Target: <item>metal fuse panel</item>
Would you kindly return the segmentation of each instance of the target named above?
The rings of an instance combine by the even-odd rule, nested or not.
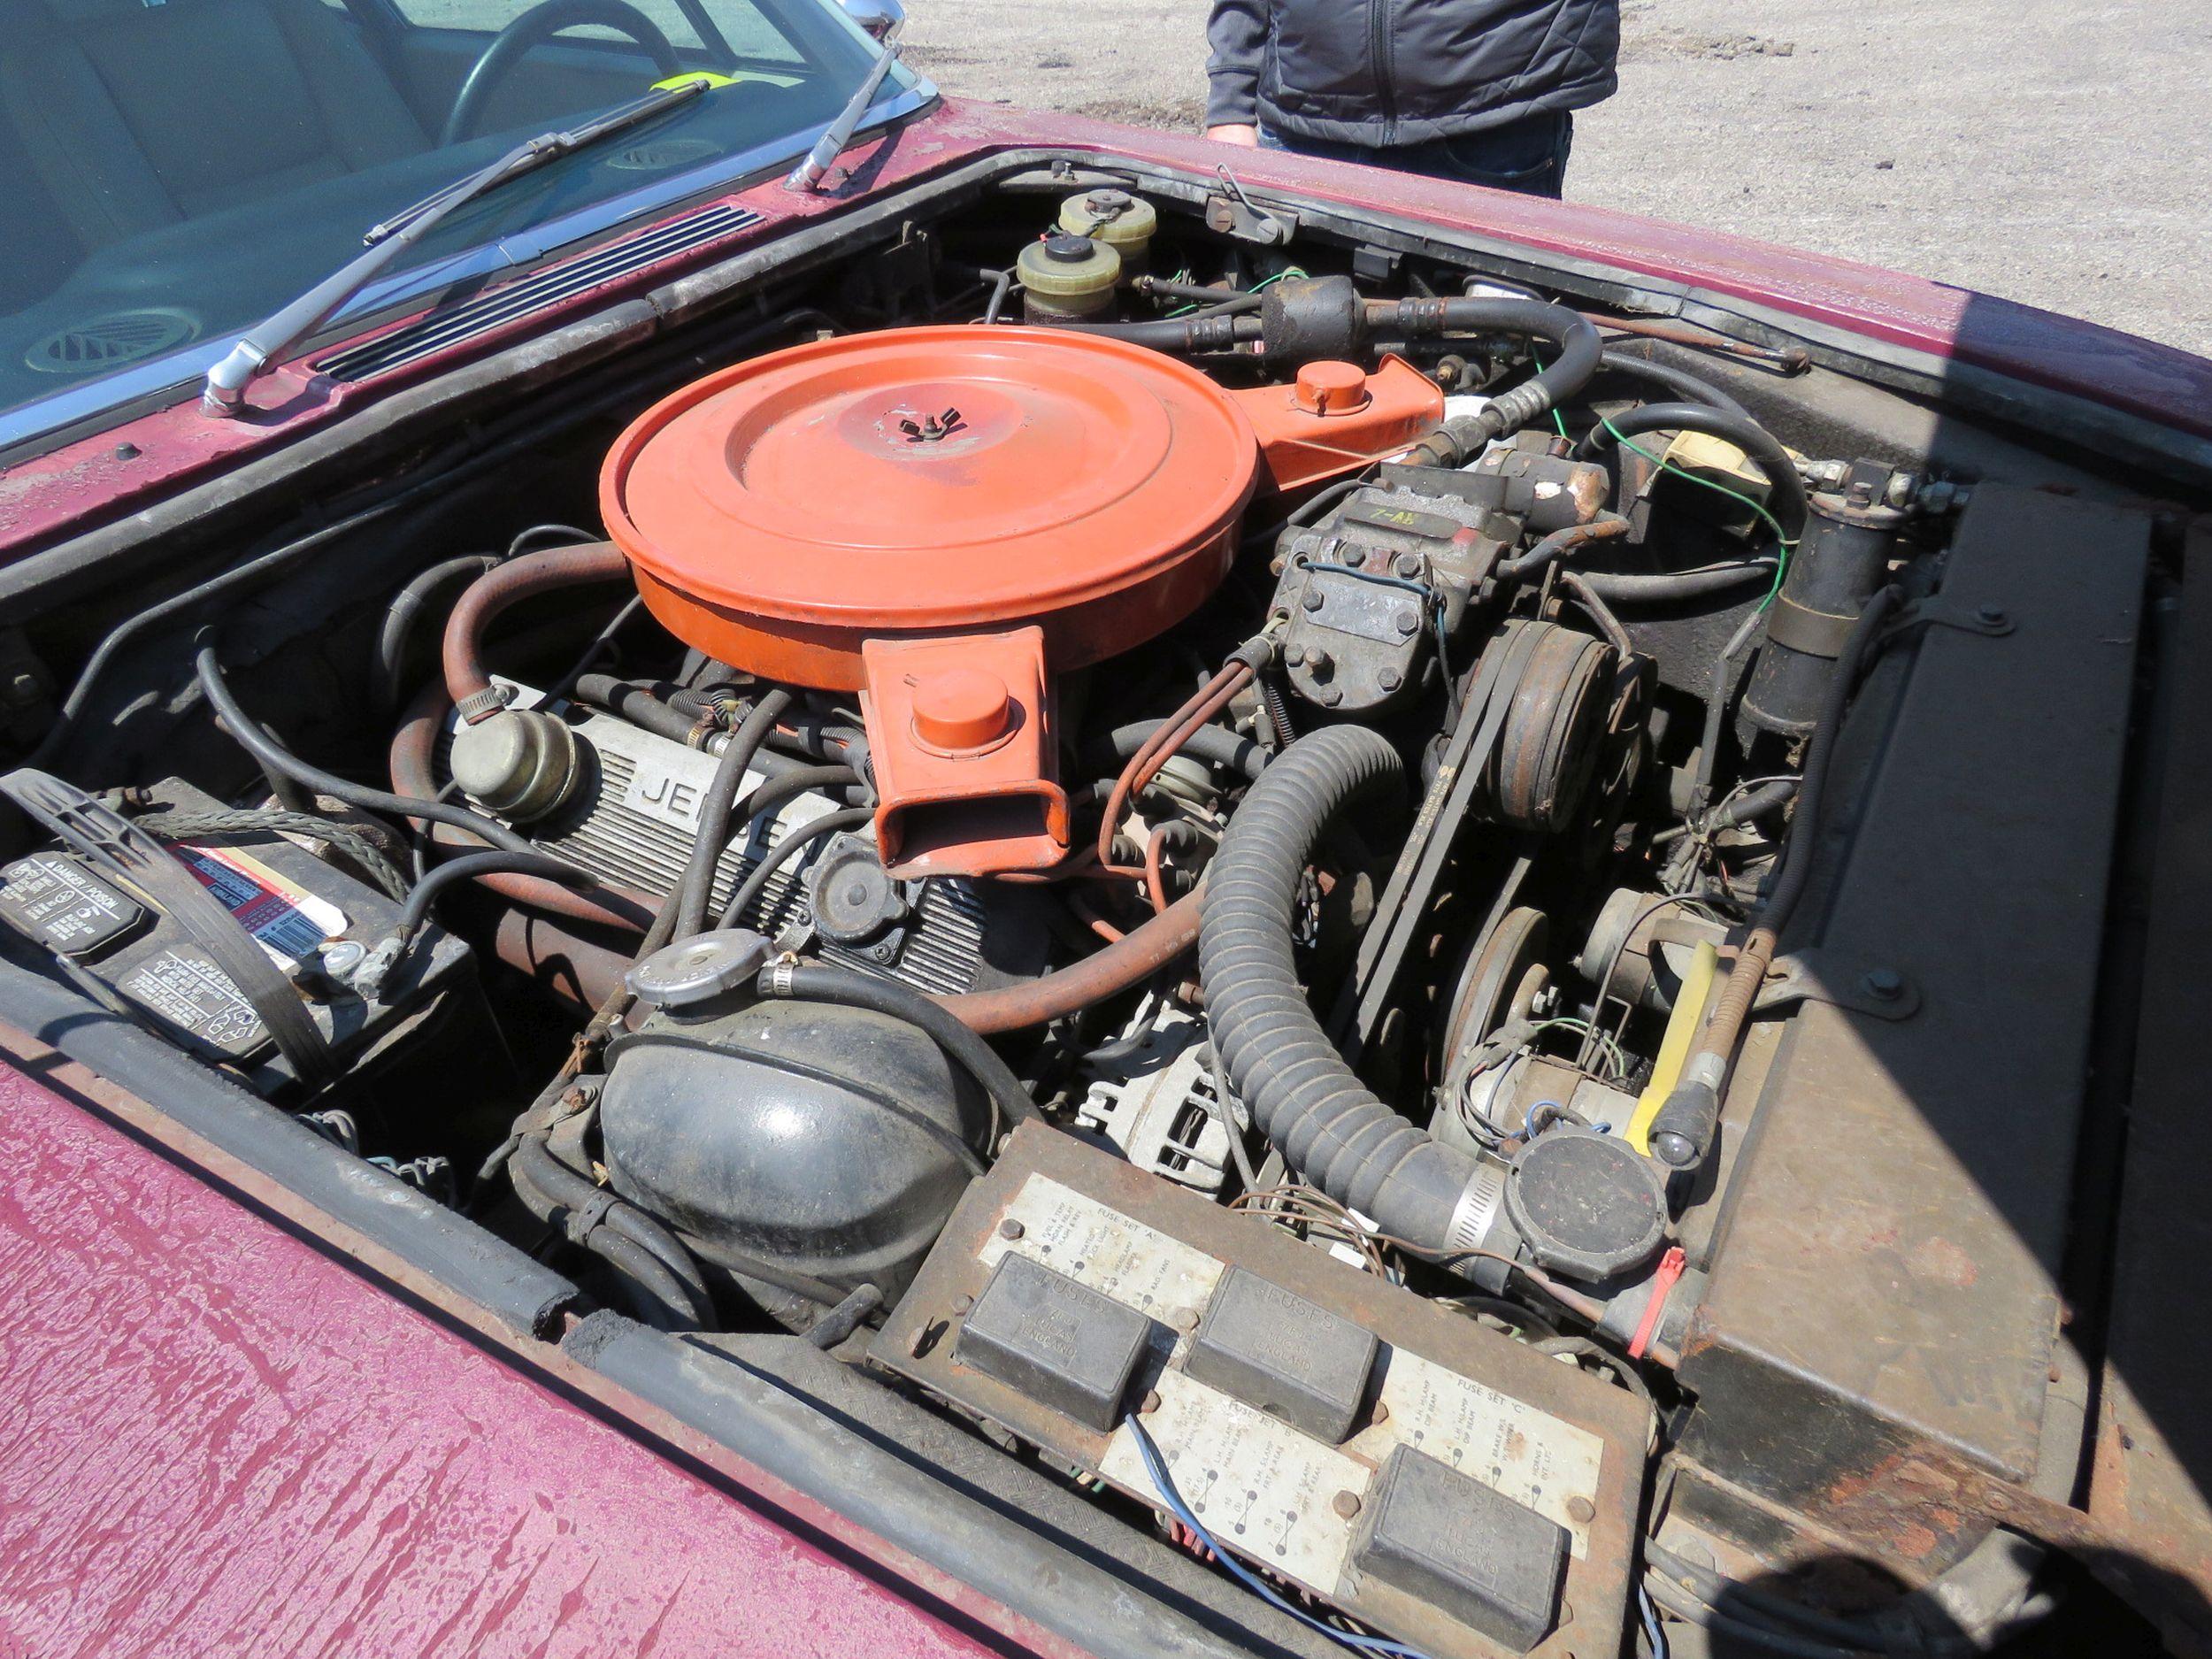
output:
[[[1478,1591],[1433,1558],[1417,1571],[1397,1529],[1361,1554],[1362,1523],[1392,1489],[1383,1472],[1396,1451],[1417,1455],[1494,1497],[1509,1522],[1498,1547],[1553,1535],[1563,1540],[1564,1585],[1555,1624],[1533,1652],[1612,1652],[1625,1625],[1640,1503],[1648,1409],[1624,1392],[1302,1242],[1262,1218],[1228,1210],[1048,1127],[1023,1125],[989,1175],[973,1185],[873,1348],[879,1361],[1138,1499],[1164,1509],[1126,1419],[1104,1430],[1082,1424],[1029,1379],[989,1374],[966,1331],[1006,1262],[1023,1258],[1141,1315],[1154,1333],[1126,1395],[1189,1509],[1225,1548],[1437,1659],[1481,1659],[1527,1650],[1528,1610],[1550,1598],[1540,1571]],[[1376,1340],[1347,1434],[1337,1444],[1254,1403],[1250,1377],[1192,1366],[1202,1324],[1218,1294],[1242,1279],[1289,1296]],[[1511,1559],[1541,1567],[1542,1550],[1516,1548]],[[1342,1395],[1341,1377],[1319,1390],[1325,1398]]]

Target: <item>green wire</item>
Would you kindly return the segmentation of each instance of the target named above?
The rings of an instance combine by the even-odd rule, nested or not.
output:
[[[1784,535],[1780,523],[1763,503],[1734,489],[1687,471],[1641,447],[1620,432],[1609,419],[1601,417],[1601,423],[1617,443],[1658,468],[1717,492],[1751,508],[1773,530],[1778,549],[1777,566],[1772,584],[1760,608],[1767,608],[1779,592],[1796,541]]]
[[[1550,411],[1559,436],[1563,441],[1571,442],[1561,411],[1555,406]],[[1540,375],[1546,366],[1532,349],[1530,355],[1531,360]]]
[[[1601,423],[1617,442],[1659,469],[1714,490],[1751,508],[1774,531],[1778,550],[1774,580],[1759,609],[1766,609],[1778,594],[1796,541],[1785,536],[1780,523],[1763,503],[1725,486],[1687,471],[1648,451],[1622,434],[1609,418],[1601,417]],[[1559,436],[1563,440],[1571,438],[1561,412],[1555,406],[1551,412]],[[1531,358],[1539,374],[1545,365],[1531,351]]]
[[[1274,283],[1290,277],[1304,277],[1309,273],[1294,265],[1255,285],[1248,292],[1256,295]],[[1166,319],[1185,315],[1198,309],[1198,305],[1194,303],[1179,308],[1165,314]],[[1183,281],[1185,277],[1179,276],[1175,280]]]

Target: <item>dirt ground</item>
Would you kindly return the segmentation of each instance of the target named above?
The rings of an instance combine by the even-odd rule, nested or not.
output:
[[[2088,318],[2212,356],[2212,6],[2204,0],[1624,0],[1624,50],[1617,97],[1578,116],[1568,198],[1854,257]],[[1201,124],[1208,0],[910,0],[910,57],[949,93],[1187,130]]]

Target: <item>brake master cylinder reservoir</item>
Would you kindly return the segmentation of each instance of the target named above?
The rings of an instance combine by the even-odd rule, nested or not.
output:
[[[1157,229],[1157,213],[1150,203],[1125,190],[1107,187],[1069,197],[1062,204],[1057,228],[1071,234],[1086,236],[1111,247],[1120,257],[1123,281],[1147,271],[1149,241]]]
[[[1024,288],[1025,319],[1041,322],[1096,317],[1110,309],[1121,270],[1120,257],[1110,244],[1085,236],[1058,231],[1025,247],[1017,260],[1017,274]]]

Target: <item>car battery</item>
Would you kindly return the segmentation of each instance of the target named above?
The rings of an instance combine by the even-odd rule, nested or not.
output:
[[[1171,1515],[1181,1504],[1217,1545],[1290,1589],[1339,1609],[1433,1659],[1617,1652],[1630,1611],[1650,1409],[1631,1394],[1301,1241],[1260,1217],[1235,1212],[1044,1125],[1023,1125],[966,1195],[871,1350],[876,1361],[1110,1487]]]
[[[225,803],[178,780],[167,780],[142,793],[136,827],[151,833],[255,942],[299,1002],[337,1068],[357,1070],[425,1016],[443,989],[468,971],[472,953],[465,942],[433,925],[425,926],[374,997],[364,997],[347,982],[351,968],[396,926],[403,906],[385,893],[334,867],[284,834],[264,829],[171,835],[162,829],[165,817],[186,822],[227,812]],[[139,1020],[200,1057],[231,1070],[264,1096],[295,1095],[313,1080],[275,1041],[261,1011],[223,967],[208,941],[156,895],[76,846],[59,841],[0,868],[0,922],[70,964],[74,978],[91,980]]]

